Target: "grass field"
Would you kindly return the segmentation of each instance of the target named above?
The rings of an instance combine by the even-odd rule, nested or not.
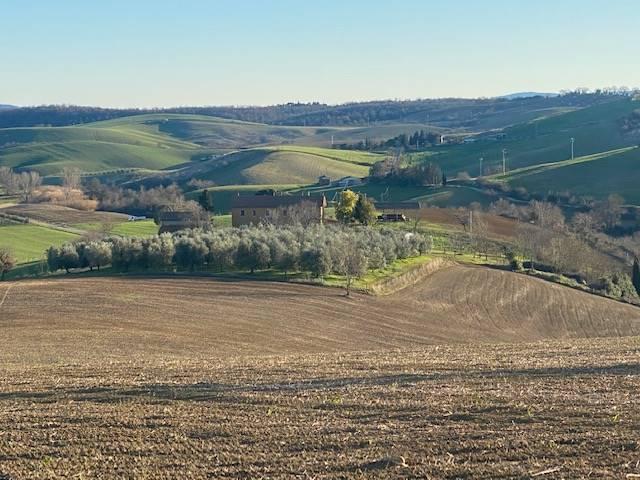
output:
[[[473,202],[477,202],[486,207],[491,203],[496,201],[498,197],[477,189],[460,186],[434,187],[430,186],[408,186],[369,183],[359,186],[350,187],[351,190],[363,193],[376,201],[391,201],[395,202],[412,201],[418,201],[426,205],[437,207],[453,207],[466,206]],[[330,201],[344,188],[308,186],[299,190],[318,194],[323,192]]]
[[[104,222],[115,223],[127,221],[128,216],[120,213],[96,211],[89,211],[79,210],[59,205],[44,203],[36,204],[20,204],[2,209],[2,212],[28,218],[31,220],[62,226],[66,225],[73,226],[83,224],[99,224]]]
[[[571,157],[570,138],[575,138],[575,157],[584,157],[637,145],[640,141],[639,135],[624,134],[620,127],[621,120],[640,106],[638,102],[628,99],[617,99],[602,104],[562,114],[531,121],[505,129],[505,139],[499,140],[480,139],[475,143],[438,147],[428,152],[429,160],[437,162],[450,177],[465,170],[472,176],[479,175],[479,158],[484,157],[483,169],[486,176],[492,168],[499,169],[502,165],[502,149],[507,149],[507,168],[511,170],[543,164],[565,161]],[[554,172],[554,186],[559,186],[561,190],[565,180],[571,185],[573,168]],[[608,195],[617,184],[614,180],[611,184],[599,185],[593,182],[590,186],[594,195]],[[620,162],[618,171],[619,179],[626,174],[633,175],[636,169],[628,163]]]
[[[590,196],[601,199],[612,193],[616,193],[623,196],[628,203],[640,205],[640,189],[636,188],[640,181],[640,150],[636,146],[623,149],[615,150],[564,161],[523,168],[512,171],[504,176],[500,175],[495,177],[512,185],[525,187],[529,191],[546,192],[550,191],[554,192],[569,191],[578,195]]]
[[[617,478],[639,474],[636,397],[640,382],[640,338],[618,336],[640,334],[639,309],[516,274],[476,267],[451,266],[436,271],[422,282],[388,297],[344,296],[336,289],[300,285],[165,278],[70,278],[6,283],[1,285],[0,378],[0,473],[15,478],[125,477],[132,478],[392,478]]]
[[[236,185],[272,185],[311,184],[316,183],[320,175],[326,175],[334,179],[349,176],[363,177],[368,175],[369,163],[382,158],[376,155],[317,148],[287,147],[265,147],[238,151],[206,161],[194,163],[182,170],[176,172],[170,178],[180,184],[194,177],[212,181],[221,186]]]
[[[42,259],[47,248],[51,246],[58,246],[66,242],[77,238],[77,235],[71,233],[35,225],[21,224],[19,225],[8,225],[0,226],[0,247],[8,247],[15,257],[18,263],[24,263]]]

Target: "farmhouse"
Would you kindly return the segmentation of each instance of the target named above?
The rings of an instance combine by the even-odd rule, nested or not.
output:
[[[251,224],[256,225],[261,223],[286,224],[297,222],[302,224],[323,223],[325,210],[327,203],[324,195],[316,196],[264,195],[243,196],[239,195],[232,200],[232,225],[236,227]]]
[[[160,213],[158,218],[160,225],[159,234],[168,232],[170,233],[187,229],[196,228],[200,226],[200,221],[198,217],[194,212],[188,211],[168,211]]]

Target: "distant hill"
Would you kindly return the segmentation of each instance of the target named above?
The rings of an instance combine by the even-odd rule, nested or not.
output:
[[[498,98],[510,100],[519,99],[531,98],[536,97],[541,97],[550,98],[559,96],[559,93],[551,93],[529,92],[519,92],[515,93],[504,95],[497,97]]]
[[[17,107],[12,105],[6,104],[0,104],[0,110],[14,109],[19,107]]]
[[[367,175],[370,165],[382,159],[382,155],[360,152],[310,147],[285,146],[262,147],[238,151],[200,162],[193,162],[178,169],[151,174],[136,183],[150,186],[160,183],[177,183],[183,185],[193,178],[212,181],[219,185],[261,185],[265,186],[292,185],[302,185],[315,183],[322,174],[335,180],[347,176],[363,177]]]
[[[63,126],[76,125],[125,117],[158,113],[165,114],[197,115],[273,125],[330,127],[361,126],[407,123],[428,124],[437,127],[453,129],[482,130],[504,127],[533,119],[545,113],[585,107],[607,100],[608,95],[584,94],[567,94],[553,97],[537,96],[533,97],[462,99],[458,98],[405,100],[400,101],[386,100],[330,105],[319,103],[293,103],[263,107],[186,107],[150,110],[130,109],[108,109],[92,107],[64,106],[42,106],[0,111],[0,128],[45,126]]]
[[[356,143],[366,139],[378,141],[404,133],[412,133],[416,128],[416,124],[342,128],[276,126],[194,115],[162,114],[147,114],[115,119],[78,126],[13,128],[0,129],[0,165],[20,169],[34,169],[46,175],[58,174],[64,166],[76,166],[86,173],[131,168],[154,170],[161,170],[196,161],[203,169],[206,162],[228,152],[253,147],[299,145],[330,147],[332,139],[337,143]],[[317,153],[267,150],[263,158],[271,160],[296,157],[296,163],[303,157],[309,160],[304,174],[295,168],[284,175],[290,179],[283,183],[297,183],[302,179],[316,179],[317,174],[350,175],[355,173],[341,163],[334,168],[308,167],[315,163]],[[225,178],[238,178],[240,183],[253,182],[250,175],[243,180],[230,172]],[[239,155],[233,158],[253,156],[253,161],[259,153],[255,149],[252,154]],[[333,162],[331,155],[320,155],[325,163]],[[365,175],[367,170],[360,165],[357,174]],[[273,181],[279,182],[277,174],[269,174]],[[273,183],[262,178],[258,183]],[[355,152],[351,155],[367,155]]]
[[[637,146],[640,142],[640,130],[624,130],[625,121],[640,107],[640,103],[629,98],[612,98],[607,102],[562,114],[541,117],[503,130],[504,138],[491,134],[475,136],[470,143],[432,148],[424,159],[438,163],[451,178],[460,172],[467,172],[473,177],[479,176],[479,158],[483,158],[483,176],[501,173],[502,166],[502,150],[506,148],[506,164],[508,171],[523,169],[537,165],[568,161],[571,157],[570,139],[574,138],[576,159],[612,151],[606,162],[613,162],[615,158],[624,159],[615,171],[601,171],[599,176],[593,176],[590,181],[580,186],[579,192],[597,197],[616,192],[623,185],[614,179],[621,180],[625,177],[639,180],[640,171],[633,159],[637,157],[639,151],[627,152],[617,152],[621,148]],[[598,165],[605,165],[603,157],[602,162],[576,165],[564,164],[565,168],[553,170],[546,169],[545,177],[539,176],[540,182],[531,183],[533,172],[528,175],[528,180],[508,179],[515,185],[522,185],[536,192],[561,191],[577,186],[571,172],[576,169],[587,172]]]

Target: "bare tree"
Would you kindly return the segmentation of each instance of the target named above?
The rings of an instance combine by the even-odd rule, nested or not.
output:
[[[28,203],[31,199],[35,190],[42,184],[42,180],[38,172],[32,171],[22,172],[19,176],[17,183],[19,191],[22,197],[22,202]]]
[[[350,296],[353,280],[359,278],[367,272],[367,258],[364,254],[352,240],[353,239],[346,239],[345,243],[340,248],[341,254],[334,268],[341,275],[345,276],[346,282],[345,281],[346,296]]]

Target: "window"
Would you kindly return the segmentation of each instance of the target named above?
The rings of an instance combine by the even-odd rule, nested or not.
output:
[[[240,212],[240,216],[245,216],[245,210],[241,210]]]
[[[267,217],[270,216],[270,210],[267,209],[265,212],[265,214]]]
[[[253,216],[256,216],[256,210],[253,210],[253,214],[252,212]]]

